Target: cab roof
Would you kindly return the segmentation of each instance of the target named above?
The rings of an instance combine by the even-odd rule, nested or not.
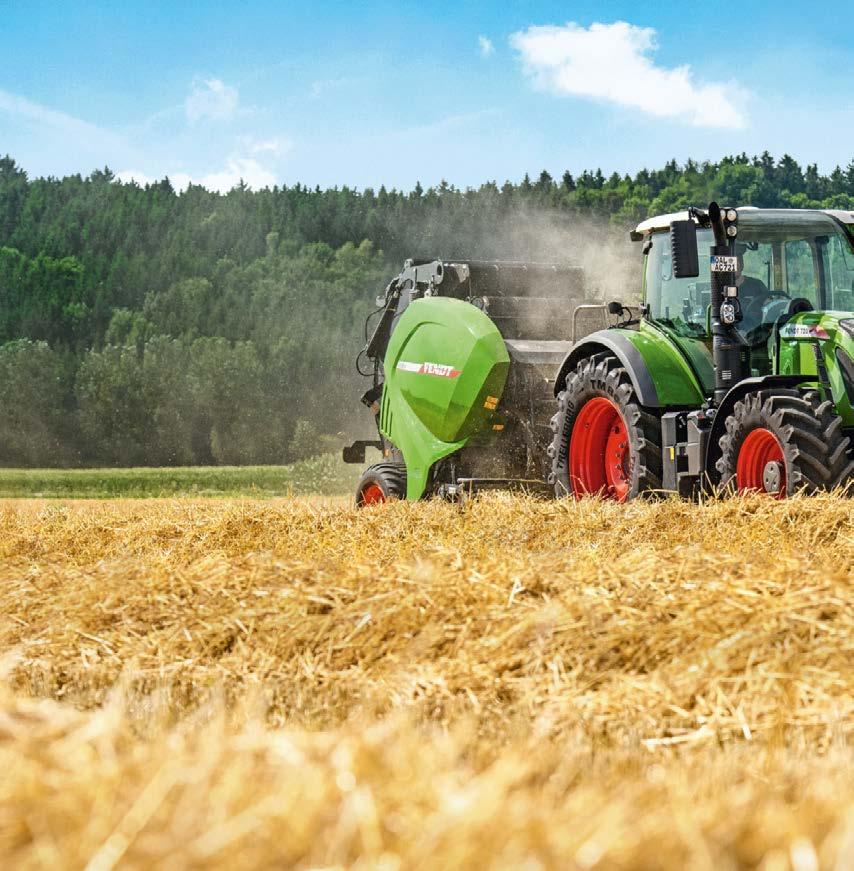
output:
[[[820,215],[829,217],[839,223],[847,225],[848,231],[854,233],[854,211],[844,210],[773,209],[760,209],[750,206],[744,206],[737,209],[740,216],[750,215],[750,223],[758,223],[766,221],[799,221],[808,222],[810,218]],[[632,241],[639,241],[654,232],[668,230],[673,221],[689,219],[689,212],[685,211],[655,216],[642,221],[630,234]]]

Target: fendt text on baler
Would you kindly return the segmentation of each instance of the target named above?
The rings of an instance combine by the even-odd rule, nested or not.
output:
[[[374,412],[379,438],[345,447],[344,460],[363,463],[367,445],[381,449],[384,460],[366,469],[357,489],[357,504],[365,505],[396,498],[451,497],[486,487],[521,487],[562,496],[596,495],[622,502],[645,494],[673,492],[688,497],[715,489],[764,492],[780,499],[800,491],[851,490],[854,468],[854,211],[723,208],[714,204],[644,221],[630,235],[641,244],[644,265],[639,307],[583,302],[583,277],[578,269],[539,264],[463,261],[410,261],[385,290],[376,326],[359,359],[371,362],[372,385],[362,400]]]

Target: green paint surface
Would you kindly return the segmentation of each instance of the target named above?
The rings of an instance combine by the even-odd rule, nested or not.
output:
[[[811,312],[797,314],[780,330],[780,352],[777,366],[780,374],[803,374],[812,379],[818,379],[818,369],[814,352],[814,344],[818,340],[831,388],[831,398],[845,426],[854,426],[854,409],[846,391],[841,372],[836,356],[836,349],[840,348],[854,360],[854,339],[839,325],[841,320],[852,320],[852,314],[843,312]]]
[[[401,451],[407,467],[407,499],[418,499],[423,495],[431,467],[438,461],[463,447],[471,437],[490,429],[499,419],[497,412],[485,407],[490,397],[500,399],[506,382],[510,361],[504,341],[494,323],[480,310],[465,302],[449,298],[435,297],[417,300],[407,307],[393,331],[384,363],[385,379],[380,415],[380,430]]]
[[[643,319],[638,330],[619,330],[621,334],[630,340],[644,360],[655,385],[660,405],[667,407],[678,406],[699,406],[704,400],[704,388],[691,366],[671,335],[665,329]],[[693,346],[700,343],[692,343],[688,352],[704,373],[710,365],[702,357],[702,351]],[[685,339],[683,343],[687,344],[690,340]]]

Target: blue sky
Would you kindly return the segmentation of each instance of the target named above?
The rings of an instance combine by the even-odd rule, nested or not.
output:
[[[601,167],[606,174],[660,166],[669,158],[715,159],[727,153],[788,152],[825,170],[854,160],[854,19],[843,4],[741,2],[721,17],[721,4],[520,2],[364,2],[123,3],[0,2],[0,153],[9,153],[32,175],[61,175],[104,167],[141,180],[168,175],[180,185],[191,179],[225,190],[241,177],[257,188],[271,183],[403,187],[447,181],[462,186],[512,179],[547,168],[552,174]]]

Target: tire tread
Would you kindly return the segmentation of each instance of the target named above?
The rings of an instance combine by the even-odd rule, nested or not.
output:
[[[725,423],[725,431],[719,441],[721,455],[716,464],[724,489],[736,488],[736,469],[739,449],[749,432],[761,427],[773,432],[782,445],[787,470],[787,496],[799,491],[810,493],[849,487],[854,475],[854,462],[848,437],[843,434],[841,418],[835,413],[831,402],[821,400],[817,391],[780,390],[776,391],[760,391],[749,394],[737,403]]]
[[[557,395],[557,411],[550,421],[550,427],[554,435],[547,452],[552,461],[549,483],[553,486],[557,497],[571,495],[568,468],[568,448],[572,422],[577,412],[574,399],[597,394],[607,396],[619,406],[629,432],[633,458],[629,499],[661,489],[662,483],[662,459],[660,422],[657,416],[644,409],[639,403],[628,372],[616,357],[606,352],[600,352],[582,360],[567,374],[565,384]]]

